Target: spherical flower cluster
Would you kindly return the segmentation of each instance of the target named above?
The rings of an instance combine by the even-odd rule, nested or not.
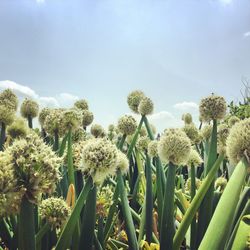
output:
[[[86,140],[87,136],[86,131],[82,128],[79,127],[79,128],[74,131],[73,132],[72,137],[72,141],[74,142],[78,142],[84,140]]]
[[[74,103],[74,105],[75,107],[81,110],[88,110],[89,108],[87,100],[82,99],[77,101]]]
[[[219,192],[223,192],[227,184],[227,179],[225,177],[221,176],[222,177],[217,178],[214,185],[215,189],[219,191]]]
[[[188,159],[186,163],[187,166],[190,167],[198,167],[203,161],[201,157],[197,151],[193,149],[191,149]]]
[[[158,152],[161,159],[166,162],[171,162],[175,165],[180,165],[185,164],[189,156],[191,149],[191,144],[190,140],[184,132],[180,129],[166,129],[158,144]]]
[[[86,145],[87,141],[80,141],[78,142],[73,144],[72,147],[73,162],[73,166],[74,166],[76,170],[81,170],[82,166],[82,156],[83,158],[82,151],[83,147]]]
[[[217,136],[218,140],[218,145],[222,146],[220,147],[225,147],[226,145],[226,141],[229,134],[230,129],[229,128],[227,124],[223,123],[219,125],[218,128]]]
[[[7,108],[6,106],[0,105],[0,123],[4,123],[5,125],[9,125],[13,122],[15,117],[15,113]]]
[[[75,109],[71,108],[73,109],[64,110],[62,114],[62,130],[66,132],[70,130],[73,131],[74,131],[80,127],[82,120],[82,115],[80,111],[78,109],[74,108]]]
[[[83,148],[82,152],[83,158],[82,163],[83,161],[83,166],[82,170],[92,177],[94,183],[100,184],[109,176],[115,174],[117,165],[118,157],[118,151],[115,145],[110,142],[109,140],[101,138],[95,138],[90,140],[89,140]]]
[[[101,189],[97,194],[96,210],[96,214],[101,217],[104,218],[105,218],[109,215],[108,214],[109,209],[113,202],[113,192],[109,186],[105,186],[101,188]]]
[[[147,97],[144,97],[140,102],[138,108],[139,113],[142,115],[149,115],[153,113],[154,105],[151,99]]]
[[[185,123],[186,124],[191,124],[192,122],[192,115],[190,113],[186,113],[182,115],[182,119]]]
[[[7,132],[9,136],[13,139],[18,138],[22,138],[26,136],[28,132],[29,128],[28,128],[26,123],[24,119],[20,118],[16,118],[12,124],[7,128]]]
[[[15,173],[12,162],[11,161],[11,156],[5,152],[0,152],[0,217],[4,217],[9,215],[11,214],[15,214],[18,212],[22,197],[25,191],[25,189],[19,186],[16,178]]]
[[[31,117],[32,118],[36,117],[38,114],[39,108],[38,104],[34,100],[28,99],[26,98],[23,102],[20,109],[21,115],[25,118]]]
[[[118,157],[117,164],[117,168],[120,169],[122,174],[126,174],[128,171],[129,167],[129,163],[128,159],[126,155],[120,151],[118,151]]]
[[[200,103],[199,109],[200,113],[200,118],[201,116],[202,121],[208,122],[212,120],[219,120],[223,119],[226,113],[227,105],[225,100],[223,97],[214,95],[213,94],[203,99],[202,99]]]
[[[188,194],[192,193],[191,192],[191,178],[188,178],[185,184],[185,192]],[[202,183],[202,181],[200,179],[196,178],[195,179],[195,186],[197,191],[200,187]]]
[[[62,123],[63,113],[63,109],[51,109],[47,116],[46,117],[44,123],[44,128],[46,132],[52,136],[54,136],[55,133],[57,133],[60,135],[64,134],[63,133],[63,129],[61,123]]]
[[[55,191],[56,185],[60,178],[59,169],[62,159],[56,156],[56,155],[49,146],[44,143],[35,133],[31,133],[24,138],[25,139],[15,140],[13,144],[3,152],[10,157],[10,161],[13,167],[18,185],[26,189],[25,196],[32,202],[37,203],[39,197],[42,193],[47,194],[53,193]]]
[[[118,129],[121,134],[130,135],[132,135],[135,131],[137,127],[137,123],[134,117],[130,115],[125,115],[119,119],[118,122],[118,126],[117,124]]]
[[[71,214],[71,210],[70,208],[64,200],[65,199],[61,198],[52,197],[42,201],[40,206],[39,207],[39,213],[42,219],[45,219],[50,226],[55,229],[61,229],[64,224],[70,215]]]
[[[42,127],[44,126],[44,123],[46,118],[50,111],[50,109],[48,108],[44,108],[40,111],[38,119]]]
[[[148,153],[150,157],[154,157],[158,156],[158,147],[157,149],[158,145],[158,141],[151,141],[150,143],[149,141],[148,148]]]
[[[147,136],[148,132],[147,134],[147,130],[145,126],[142,126],[140,131],[139,134],[139,135],[143,137],[143,136]]]
[[[247,119],[243,120],[235,124],[230,130],[229,136],[228,136],[226,144],[227,148],[226,147],[227,156],[228,156],[231,163],[236,165],[241,159],[245,154],[249,159],[250,157],[250,118]]]
[[[190,123],[192,124],[185,124],[185,127],[184,125],[183,130],[190,139],[193,144],[197,144],[200,143],[201,139],[201,137],[199,131],[195,125],[196,124]]]
[[[16,95],[9,89],[4,90],[1,94],[0,92],[0,106],[5,106],[10,112],[10,110],[12,111],[16,111],[18,106],[18,99]]]
[[[210,139],[212,132],[212,126],[210,125],[205,125],[201,130],[200,135],[201,133],[201,136],[204,141],[208,141]]]
[[[229,127],[231,127],[236,123],[240,121],[240,119],[236,116],[232,116],[228,119],[228,123]]]
[[[104,137],[105,136],[105,132],[102,126],[98,124],[93,124],[91,127],[91,134],[96,138],[100,137]]]
[[[140,136],[137,140],[136,145],[139,150],[143,151],[147,151],[149,142],[150,142],[150,139],[146,136]]]
[[[140,103],[140,102],[145,96],[143,92],[138,90],[134,91],[129,94],[127,98],[127,102],[130,108],[133,112],[138,113],[138,107]]]
[[[94,118],[94,117],[93,113],[87,110],[83,110],[82,115],[82,123],[83,127],[87,127],[88,126],[93,122]]]

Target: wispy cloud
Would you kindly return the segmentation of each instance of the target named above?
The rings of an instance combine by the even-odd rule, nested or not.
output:
[[[41,107],[56,107],[54,108],[61,107],[71,107],[74,103],[75,101],[79,99],[79,97],[68,93],[61,93],[53,97],[49,96],[39,96],[34,90],[29,87],[12,81],[6,80],[2,81],[0,81],[0,90],[2,90],[8,88],[12,90],[20,99],[20,101],[24,98],[26,97],[31,98],[35,100],[39,103]]]
[[[197,104],[194,102],[189,102],[183,101],[185,102],[177,103],[175,104],[174,107],[175,108],[182,111],[186,111],[191,109],[191,110],[195,109],[196,111],[198,108],[198,104]]]
[[[246,37],[250,37],[250,31],[248,31],[244,33],[243,36]]]

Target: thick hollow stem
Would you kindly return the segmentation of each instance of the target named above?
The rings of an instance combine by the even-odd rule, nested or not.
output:
[[[162,217],[160,235],[160,242],[161,250],[172,250],[173,246],[174,228],[174,199],[175,179],[176,169],[175,165],[170,162],[169,165],[167,173],[166,188],[164,194],[163,208],[162,213]]]
[[[0,141],[0,151],[3,151],[5,141],[6,135],[6,127],[5,123],[2,122],[1,124],[1,128]]]
[[[18,249],[21,250],[26,250],[30,249],[34,250],[35,248],[35,231],[34,212],[34,208],[33,204],[29,202],[25,195],[24,195],[21,203],[21,207],[19,217],[19,232],[18,236],[19,244]]]
[[[28,118],[28,125],[31,130],[33,127],[33,123],[31,115],[28,115],[27,120]]]

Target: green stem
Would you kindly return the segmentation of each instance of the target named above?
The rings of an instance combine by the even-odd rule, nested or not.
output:
[[[194,216],[191,226],[191,231],[190,248],[191,250],[195,250],[196,248],[196,216]],[[196,190],[196,184],[195,167],[193,166],[191,166],[191,197],[191,202],[195,196]]]
[[[212,184],[206,194],[200,208],[198,226],[197,242],[197,246],[199,245],[205,233],[212,216],[213,208],[214,185],[214,180],[213,178]],[[213,119],[213,126],[210,145],[209,144],[209,149],[207,163],[205,166],[204,170],[205,176],[203,177],[207,176],[212,167],[216,160],[217,156],[217,121]]]
[[[69,241],[74,231],[78,221],[79,221],[80,215],[85,202],[87,196],[93,184],[92,182],[92,178],[90,177],[89,177],[77,200],[74,208],[60,235],[59,239],[56,245],[55,250],[63,250],[67,249],[70,244],[70,242]]]
[[[18,248],[20,250],[29,250],[27,249],[34,250],[35,248],[35,231],[34,212],[34,205],[28,201],[28,200],[25,195],[24,195],[22,199],[19,217],[19,226],[18,243],[19,241]]]
[[[5,123],[2,122],[1,124],[1,128],[0,141],[0,151],[3,151],[5,141],[6,135],[6,127]]]
[[[160,242],[161,250],[172,250],[173,246],[174,228],[174,197],[175,181],[176,167],[171,161],[169,164],[166,183],[166,188],[165,188],[163,205],[162,216],[160,234]]]
[[[179,250],[182,242],[184,239],[187,231],[203,199],[212,182],[213,182],[214,177],[219,168],[222,161],[223,161],[224,157],[223,155],[220,155],[211,169],[207,176],[203,181],[195,196],[190,205],[184,216],[176,233],[174,238],[174,242],[173,249],[175,250]]]
[[[69,129],[68,136],[68,143],[67,158],[68,176],[69,184],[73,184],[75,188],[75,183],[74,168],[73,164],[72,147],[72,133],[71,129]]]
[[[33,124],[31,115],[28,115],[27,120],[28,118],[28,125],[31,130],[33,128]]]
[[[94,186],[90,191],[87,198],[84,210],[82,226],[81,235],[80,239],[79,250],[84,249],[92,249],[93,241],[94,237],[94,233],[96,218],[96,199],[97,189],[95,185]]]
[[[245,179],[249,165],[244,157],[237,165],[222,195],[211,220],[205,235],[200,245],[199,250],[211,249],[216,250],[224,249],[233,221],[235,211]]]
[[[122,149],[122,148],[126,139],[126,134],[124,134],[119,142],[118,147],[121,151]]]
[[[140,131],[142,126],[143,122],[145,116],[142,116],[139,124],[137,128],[131,143],[129,146],[127,154],[128,159],[130,159],[131,155],[132,155],[133,149],[135,145]]]
[[[54,138],[53,151],[57,152],[56,151],[58,150],[59,146],[59,135],[57,130],[55,131],[54,132]]]
[[[40,244],[43,237],[49,230],[50,229],[50,225],[47,223],[45,223],[38,232],[35,237],[36,243],[36,247],[37,249]]]
[[[124,185],[124,183],[121,172],[119,169],[117,172],[117,177],[118,187],[120,195],[121,203],[124,216],[125,223],[129,244],[131,248],[131,249],[135,250],[139,249],[138,243],[137,243],[135,230],[133,221],[131,213],[129,204],[128,202],[126,189]]]
[[[146,226],[146,241],[150,244],[152,241],[153,221],[153,203],[152,184],[152,179],[151,160],[147,153],[146,155]]]

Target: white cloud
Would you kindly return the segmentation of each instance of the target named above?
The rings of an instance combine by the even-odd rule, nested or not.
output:
[[[22,100],[26,97],[31,98],[35,100],[39,103],[41,107],[49,107],[53,108],[64,107],[69,107],[73,106],[74,102],[79,99],[79,97],[72,95],[68,93],[61,93],[55,96],[56,97],[46,96],[39,96],[34,90],[27,86],[13,82],[14,81],[5,80],[4,81],[0,81],[0,90],[7,89],[5,88],[9,88],[20,98],[20,104]]]
[[[156,127],[158,132],[163,132],[164,130],[164,129],[172,127],[180,127],[184,124],[183,123],[180,119],[176,117],[171,113],[167,111],[162,111],[155,113],[148,117],[150,123],[151,123]]]
[[[38,95],[30,88],[26,86],[19,84],[16,83],[12,81],[6,80],[4,81],[0,81],[0,89],[2,90],[8,88],[14,91],[17,95],[27,97],[34,98],[34,99],[38,98]]]
[[[250,37],[250,31],[246,32],[242,35],[245,37]]]
[[[198,104],[197,104],[193,102],[187,102],[183,101],[185,102],[177,103],[175,104],[174,107],[175,108],[182,111],[193,110],[195,109],[196,111],[198,108]]]
[[[44,0],[36,0],[37,3],[40,4],[44,3],[46,1]]]

